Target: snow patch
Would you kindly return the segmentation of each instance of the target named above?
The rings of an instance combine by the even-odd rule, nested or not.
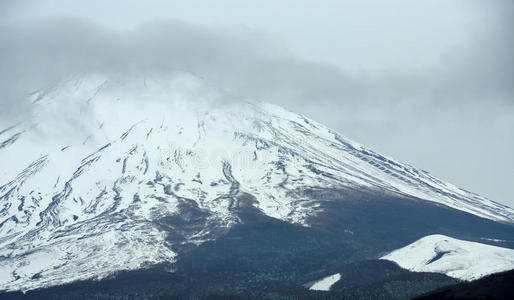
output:
[[[333,284],[337,283],[341,278],[340,272],[332,275],[325,277],[320,280],[315,282],[309,289],[311,290],[324,291],[329,291]]]

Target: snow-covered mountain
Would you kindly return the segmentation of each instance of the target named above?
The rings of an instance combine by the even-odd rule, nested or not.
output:
[[[463,280],[474,280],[493,273],[514,269],[514,250],[510,249],[473,242],[460,240],[443,235],[430,235],[402,248],[396,250],[380,258],[387,260],[394,261],[400,266],[406,269],[417,272],[430,272],[443,273],[449,276]]]
[[[177,77],[156,79],[135,76],[129,79],[118,77],[76,77],[30,94],[33,109],[30,117],[0,129],[0,290],[26,290],[90,278],[101,278],[120,270],[134,269],[165,262],[174,262],[180,254],[176,249],[185,244],[199,244],[215,239],[241,221],[236,212],[243,198],[251,198],[251,204],[265,215],[287,222],[307,226],[323,209],[319,199],[310,196],[306,189],[331,189],[348,188],[393,194],[399,197],[412,198],[447,207],[499,222],[513,223],[514,210],[445,182],[425,172],[381,155],[307,118],[274,105],[242,99],[227,100],[227,93],[216,91],[191,75]],[[185,214],[189,221],[185,223],[163,222]]]

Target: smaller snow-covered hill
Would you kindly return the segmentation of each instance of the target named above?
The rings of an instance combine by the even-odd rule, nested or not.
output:
[[[422,238],[415,242],[381,257],[381,259],[388,260],[395,262],[401,267],[416,272],[429,272],[442,273],[452,277],[464,280],[474,280],[493,273],[514,269],[514,250],[510,249],[473,242],[460,240],[443,235],[431,235]]]

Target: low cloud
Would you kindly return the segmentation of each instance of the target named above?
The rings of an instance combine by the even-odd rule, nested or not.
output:
[[[493,31],[482,33],[484,38],[476,41],[467,49],[457,49],[446,56],[444,66],[417,73],[403,73],[401,69],[367,76],[346,73],[342,70],[328,65],[305,61],[291,56],[290,52],[275,41],[267,40],[255,32],[232,32],[226,28],[207,28],[176,21],[152,22],[128,31],[118,31],[85,21],[68,18],[54,19],[0,27],[0,55],[3,67],[0,72],[2,95],[2,117],[31,109],[22,99],[32,89],[43,87],[68,76],[93,73],[110,74],[137,73],[148,75],[157,75],[180,71],[191,73],[203,79],[208,83],[241,98],[250,98],[278,103],[287,106],[328,106],[331,110],[334,104],[353,112],[357,111],[367,114],[379,107],[381,112],[397,109],[409,109],[416,111],[419,106],[442,107],[453,107],[444,102],[471,103],[475,101],[496,101],[511,102],[514,94],[512,44],[512,18],[508,19],[507,24],[497,24]]]

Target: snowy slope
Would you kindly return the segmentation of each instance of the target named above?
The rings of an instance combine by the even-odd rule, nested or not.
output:
[[[514,250],[505,248],[467,241],[460,240],[442,235],[430,235],[402,248],[396,250],[380,258],[396,262],[400,267],[417,272],[429,272],[442,273],[455,278],[463,280],[474,280],[493,273],[514,269]]]
[[[0,138],[0,290],[30,289],[88,278],[99,278],[123,269],[134,269],[161,262],[172,262],[177,258],[176,245],[187,243],[199,244],[211,239],[239,222],[236,212],[241,194],[249,194],[256,198],[255,206],[268,216],[307,226],[309,218],[319,213],[319,201],[304,194],[305,188],[364,188],[424,199],[497,221],[512,222],[514,217],[512,209],[446,183],[427,173],[385,157],[346,138],[320,124],[271,104],[249,102],[238,99],[227,101],[227,95],[213,89],[192,75],[155,79],[136,76],[130,78],[76,77],[30,94],[33,110],[32,117],[13,124],[1,124]],[[186,229],[165,222],[174,217],[188,218]],[[166,238],[169,230],[177,234],[173,239]]]

